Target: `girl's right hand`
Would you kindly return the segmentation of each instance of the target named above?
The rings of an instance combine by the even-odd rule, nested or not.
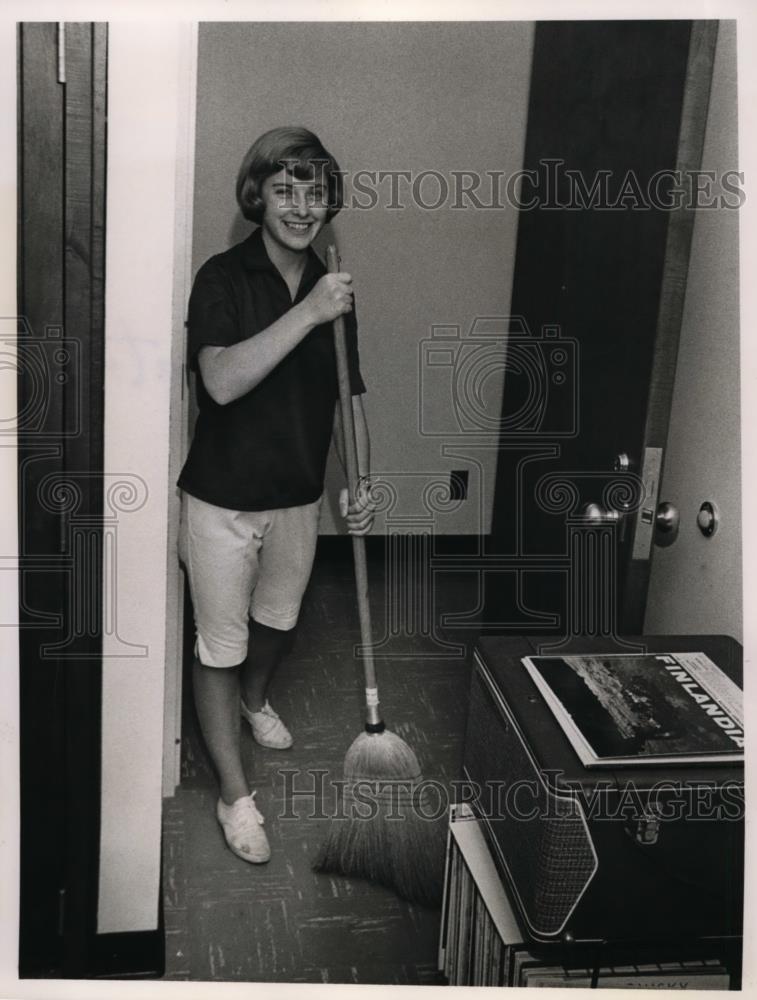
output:
[[[338,272],[323,275],[303,301],[315,326],[332,321],[339,316],[351,312],[353,307],[352,278],[347,272]]]

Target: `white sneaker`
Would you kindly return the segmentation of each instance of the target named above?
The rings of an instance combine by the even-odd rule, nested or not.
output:
[[[264,819],[254,802],[255,791],[248,796],[241,797],[229,806],[219,798],[217,806],[217,818],[223,829],[227,845],[239,858],[252,863],[263,863],[269,861],[271,854],[270,847],[263,827]]]
[[[278,715],[266,700],[262,710],[255,712],[251,712],[242,700],[239,705],[242,716],[250,723],[254,740],[263,747],[275,749],[287,749],[293,745],[293,739],[290,733]]]

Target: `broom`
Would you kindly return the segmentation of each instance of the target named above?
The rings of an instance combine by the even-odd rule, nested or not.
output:
[[[327,836],[312,866],[316,872],[362,877],[394,889],[400,897],[427,905],[440,904],[443,875],[444,839],[438,816],[430,809],[418,759],[410,747],[397,735],[387,730],[381,716],[373,655],[365,544],[364,537],[352,535],[352,542],[362,645],[361,652],[365,678],[366,729],[353,741],[345,757],[341,807],[331,821]],[[333,321],[345,457],[350,505],[355,501],[359,476],[346,347],[344,318],[340,316]],[[328,272],[333,273],[340,269],[336,246],[329,246],[326,252]]]

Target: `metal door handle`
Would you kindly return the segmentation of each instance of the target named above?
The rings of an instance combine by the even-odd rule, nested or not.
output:
[[[669,502],[661,502],[657,507],[654,520],[655,532],[654,542],[660,547],[666,547],[672,545],[677,538],[680,524],[680,513],[677,507]]]
[[[680,514],[678,509],[670,502],[661,502],[658,506],[655,518],[655,526],[657,531],[664,534],[668,534],[673,532],[677,532],[680,522]]]
[[[590,502],[585,505],[581,512],[584,518],[593,523],[614,523],[619,522],[621,515],[619,511],[615,510],[609,510],[594,502]]]

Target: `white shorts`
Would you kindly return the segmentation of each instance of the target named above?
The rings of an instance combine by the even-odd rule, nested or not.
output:
[[[186,567],[194,609],[196,633],[195,654],[203,665],[222,668],[236,666],[246,659],[248,642],[248,616],[266,626],[288,631],[295,626],[313,565],[321,500],[307,505],[270,511],[241,512],[215,506],[183,493],[178,555]]]

